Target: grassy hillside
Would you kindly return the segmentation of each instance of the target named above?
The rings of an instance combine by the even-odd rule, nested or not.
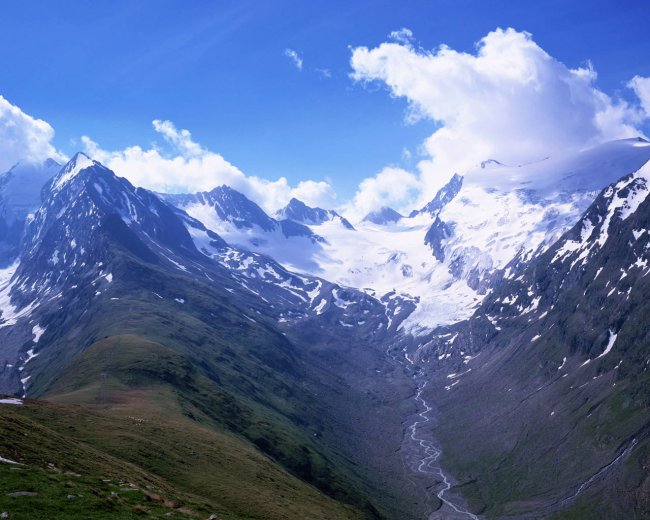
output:
[[[213,513],[224,519],[361,518],[361,514],[334,501],[288,473],[249,445],[230,435],[205,428],[180,414],[176,397],[163,387],[144,390],[111,389],[120,404],[113,408],[91,408],[32,401],[23,406],[0,406],[0,454],[22,465],[0,464],[0,510],[9,512],[12,518],[107,518],[164,517],[171,512],[174,517],[207,517]],[[10,497],[6,494],[18,491],[37,492],[37,496]]]
[[[370,390],[363,385],[386,365],[384,353],[361,338],[309,338],[278,328],[275,306],[233,282],[227,271],[203,258],[187,259],[190,270],[169,269],[132,233],[127,243],[108,230],[95,242],[104,273],[111,272],[111,281],[97,284],[97,269],[91,269],[85,278],[65,286],[54,306],[39,308],[39,323],[46,329],[38,344],[38,356],[30,361],[29,395],[56,403],[62,412],[53,412],[55,404],[22,408],[12,413],[34,414],[33,420],[71,439],[157,478],[176,493],[195,496],[234,514],[260,518],[413,518],[409,492],[383,476],[400,466],[396,453],[402,435],[400,419],[392,407],[405,396],[397,378],[379,379]]]

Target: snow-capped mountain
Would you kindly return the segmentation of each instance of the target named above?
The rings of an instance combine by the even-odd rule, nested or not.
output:
[[[298,322],[315,318],[332,329],[353,329],[349,334],[383,338],[398,325],[400,321],[386,315],[387,306],[370,295],[306,275],[292,273],[267,256],[237,248],[194,218],[148,191],[134,186],[97,162],[79,152],[43,187],[43,202],[29,220],[21,253],[13,264],[0,272],[0,339],[3,344],[0,361],[0,391],[28,393],[34,380],[44,384],[40,378],[53,358],[60,363],[79,354],[86,345],[77,341],[72,349],[66,340],[89,307],[123,298],[123,284],[134,277],[124,257],[153,266],[163,272],[190,277],[219,290],[227,297],[247,308],[244,315],[254,322],[270,320],[278,326],[291,327]],[[139,282],[149,298],[163,298],[163,290],[143,280]],[[185,298],[173,297],[181,303]]]
[[[456,197],[462,186],[463,181],[463,177],[456,173],[452,177],[448,183],[436,193],[435,197],[420,210],[413,210],[408,217],[412,218],[422,213],[429,213],[430,215],[435,217],[441,210],[447,204]],[[484,168],[486,164],[490,164],[489,161],[481,164]]]
[[[334,220],[339,221],[346,229],[355,230],[349,221],[333,210],[327,210],[317,207],[311,207],[296,198],[292,198],[289,203],[275,214],[277,219],[288,219],[300,223],[310,225],[317,225]]]
[[[461,177],[456,174],[428,205],[413,216],[386,225],[363,221],[352,231],[337,214],[291,202],[284,213],[313,223],[306,226],[291,219],[275,220],[244,196],[225,186],[204,194],[159,196],[133,185],[84,155],[79,153],[43,187],[43,203],[28,223],[22,251],[17,261],[3,271],[1,334],[7,335],[6,364],[15,369],[39,351],[28,352],[30,338],[39,338],[58,305],[84,288],[87,297],[98,298],[119,278],[111,265],[115,246],[162,268],[219,282],[238,294],[242,291],[257,299],[264,315],[288,326],[301,320],[316,318],[372,336],[393,334],[399,330],[428,336],[428,330],[467,319],[499,283],[516,279],[529,262],[549,248],[576,220],[598,193],[593,189],[604,181],[637,171],[650,157],[650,144],[639,139],[611,143],[578,155],[514,168],[491,161]],[[580,244],[565,243],[566,252],[583,251]],[[286,235],[284,226],[297,226],[300,233]],[[19,374],[14,370],[6,380],[15,385]],[[635,182],[641,191],[643,174],[637,174]]]
[[[249,250],[269,255],[290,268],[300,264],[300,251],[305,248],[318,250],[324,239],[302,223],[286,218],[279,220],[270,217],[256,204],[240,193],[226,186],[220,186],[209,192],[193,194],[158,194],[165,200],[202,223],[209,229],[217,233],[230,244]]]
[[[396,222],[403,218],[403,216],[392,208],[385,206],[378,209],[367,214],[363,219],[364,221],[379,225],[382,225],[391,223]]]
[[[627,511],[633,493],[641,493],[643,483],[630,475],[645,471],[650,440],[648,401],[650,286],[650,162],[637,171],[616,180],[600,192],[575,225],[516,274],[496,284],[470,319],[438,330],[420,340],[418,349],[406,352],[415,364],[427,366],[436,379],[435,401],[440,405],[440,420],[447,432],[463,430],[463,438],[448,437],[448,456],[462,467],[456,474],[460,480],[480,473],[478,460],[499,460],[499,464],[490,466],[490,478],[480,477],[475,485],[488,498],[495,482],[511,478],[512,472],[534,459],[524,484],[513,480],[511,488],[496,499],[485,498],[484,508],[495,511],[507,503],[512,515],[550,517],[555,511],[581,503],[607,512],[602,517],[632,517]],[[616,490],[621,481],[630,492],[619,497]],[[521,502],[521,493],[533,498]],[[466,455],[467,446],[477,446]],[[543,477],[551,472],[553,479]]]
[[[611,142],[583,152],[520,166],[506,166],[493,159],[462,175],[456,174],[422,209],[396,221],[376,223],[367,220],[357,223],[353,234],[336,219],[305,218],[298,203],[291,205],[315,235],[323,237],[322,241],[301,241],[294,247],[282,237],[268,233],[262,237],[224,232],[223,221],[203,212],[203,206],[180,205],[208,228],[216,231],[228,241],[249,249],[269,255],[288,268],[326,279],[345,286],[371,290],[379,297],[392,292],[416,303],[416,309],[402,325],[405,332],[423,333],[439,325],[453,323],[470,317],[497,279],[513,277],[530,260],[545,250],[573,225],[604,186],[640,168],[650,157],[650,143],[638,138]]]

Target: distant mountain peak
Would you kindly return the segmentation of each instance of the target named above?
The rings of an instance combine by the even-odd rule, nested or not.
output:
[[[310,207],[300,200],[294,197],[289,202],[284,208],[276,212],[276,218],[281,219],[288,219],[299,223],[311,225],[318,225],[331,220],[339,219],[344,227],[351,230],[354,230],[353,226],[343,217],[334,210],[327,210],[317,207]]]
[[[369,222],[380,225],[384,225],[390,223],[395,222],[403,218],[403,216],[392,208],[387,206],[383,206],[377,210],[371,212],[366,215],[363,220]]]
[[[409,216],[411,218],[422,213],[428,213],[435,217],[449,202],[454,199],[462,187],[463,181],[463,177],[456,172],[451,178],[446,185],[441,188],[436,194],[432,200],[419,210],[413,210]]]

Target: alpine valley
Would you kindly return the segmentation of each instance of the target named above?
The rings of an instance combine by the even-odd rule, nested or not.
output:
[[[241,193],[225,185],[201,193],[165,194],[141,189],[81,152],[65,164],[20,162],[0,177],[0,400],[0,511],[10,519],[205,518],[228,520],[550,518],[554,519],[650,518],[650,162],[650,143],[639,138],[609,142],[587,150],[514,167],[489,158],[469,171],[449,173],[449,182],[424,205],[405,216],[385,206],[356,221],[332,210],[310,207],[296,199],[272,216]]]

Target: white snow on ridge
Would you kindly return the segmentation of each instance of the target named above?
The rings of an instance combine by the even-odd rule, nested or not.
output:
[[[216,233],[228,243],[246,250],[253,251],[269,256],[290,270],[299,272],[310,273],[319,266],[311,260],[312,253],[318,250],[318,244],[314,244],[310,238],[296,236],[289,238],[285,237],[279,226],[273,231],[265,231],[255,224],[249,228],[245,227],[239,228],[233,223],[219,218],[214,208],[208,204],[194,203],[182,208],[192,217],[204,224],[206,228]],[[188,229],[200,251],[210,239],[200,239],[203,243],[200,248],[197,242],[202,231]]]
[[[92,167],[97,163],[83,154],[80,153],[75,156],[76,160],[60,173],[56,178],[53,188],[54,190],[58,190],[65,184],[73,178],[80,172],[85,169]]]
[[[19,369],[19,371],[22,371],[25,367],[32,359],[36,358],[39,354],[34,352],[34,348],[27,350],[27,357],[23,364]]]

